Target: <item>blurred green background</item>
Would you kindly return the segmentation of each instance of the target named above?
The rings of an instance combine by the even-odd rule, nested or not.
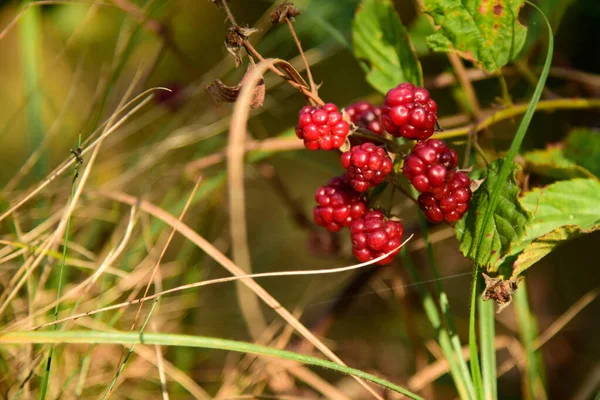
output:
[[[194,161],[225,148],[231,105],[214,103],[203,89],[216,78],[235,85],[246,70],[243,66],[236,68],[223,43],[228,26],[224,13],[207,0],[148,1],[82,2],[31,7],[14,27],[10,24],[26,3],[0,1],[0,178],[5,206],[41,181],[76,148],[79,134],[84,140],[112,114],[137,73],[142,75],[134,93],[160,85],[174,90],[172,95],[161,94],[105,142],[86,188],[118,190],[150,200],[178,216],[199,171],[185,170]],[[401,384],[415,373],[415,346],[407,329],[407,317],[416,330],[419,346],[434,338],[410,279],[400,261],[381,269],[345,300],[349,308],[336,316],[326,341],[348,365],[381,374]],[[352,264],[347,237],[342,234],[341,251],[326,255],[314,254],[310,232],[296,224],[292,210],[256,162],[248,165],[246,180],[249,242],[254,272],[326,268]],[[310,60],[315,81],[322,82],[320,97],[342,107],[364,97],[380,103],[381,99],[364,80],[364,73],[352,55],[350,29],[357,0],[306,0],[294,2],[303,12],[294,25]],[[596,253],[600,237],[597,233],[566,244],[529,270],[529,296],[541,331],[584,294],[600,283]],[[596,302],[584,310],[543,348],[550,399],[570,398],[587,385],[598,385],[600,366],[599,322],[600,308]],[[235,284],[213,285],[163,299],[154,317],[162,331],[251,340],[238,308]],[[598,0],[542,1],[537,3],[549,10],[557,41],[553,65],[599,75],[600,63],[597,47],[600,6]],[[315,189],[343,171],[336,153],[286,151],[266,159],[299,207],[310,217]],[[267,278],[259,282],[288,309],[303,308],[302,321],[310,326],[331,309],[340,293],[360,272],[315,277]],[[185,222],[228,255],[229,238],[225,165],[219,164],[200,171],[204,180]],[[427,85],[440,105],[441,117],[465,112],[463,98],[456,84],[439,87],[434,78],[453,70],[445,56],[428,52],[423,38],[431,29],[417,13],[415,1],[396,1],[396,7],[419,53]],[[125,207],[84,197],[74,216],[72,240],[97,255],[105,254],[130,211]],[[262,29],[250,38],[261,55],[291,60],[301,68],[298,52],[286,26],[270,26],[271,1],[230,0],[231,10],[240,24]],[[289,133],[305,100],[294,89],[268,74],[265,106],[254,112],[247,129],[256,140]],[[457,241],[452,238],[437,242],[434,249],[460,332],[466,344],[471,267],[458,251]],[[165,288],[209,278],[228,276],[219,265],[190,243],[176,236],[163,263],[173,263],[163,282]],[[558,111],[536,114],[526,140],[526,149],[540,148],[562,139],[574,126],[600,127],[600,117],[595,111]],[[166,350],[166,357],[211,393],[222,380],[224,361],[232,357],[220,352],[172,348]],[[18,213],[20,228],[27,233],[65,204],[70,188],[70,174],[64,174]],[[140,218],[134,237],[116,265],[124,271],[131,271],[145,258],[148,242],[157,242],[170,228],[149,218]],[[525,8],[520,19],[536,33],[523,57],[534,70],[547,50],[539,21]],[[548,87],[558,97],[598,97],[598,87],[550,76]],[[518,120],[495,125],[483,135],[482,142],[502,154],[514,134]],[[514,102],[526,102],[534,88],[514,68],[506,77]],[[500,379],[499,390],[502,399],[520,399],[521,374],[515,368]],[[500,93],[496,79],[486,79],[474,82],[482,106],[493,107]],[[397,194],[395,200],[408,233],[419,232],[415,209]],[[511,307],[498,316],[498,335],[517,336],[515,314]],[[448,375],[435,383],[436,399],[456,397]],[[426,279],[431,279],[426,253],[421,249],[412,256]],[[14,180],[30,155],[41,147],[40,158],[22,179]],[[70,268],[66,278],[71,285],[84,279],[87,273]],[[134,316],[128,312],[115,327],[128,330]],[[0,276],[5,283],[19,264],[14,260]],[[85,395],[98,395],[107,381],[86,388]],[[135,378],[124,382],[124,393],[137,393]],[[111,277],[102,280],[99,294],[118,283]],[[185,398],[183,390],[172,384],[172,397]],[[142,17],[123,11],[123,4],[133,5]],[[102,367],[109,371],[117,360],[107,357]],[[462,155],[465,140],[450,142]],[[263,310],[270,320],[278,319],[266,306]],[[331,382],[341,378],[336,374],[323,373]],[[10,223],[2,222],[2,233],[8,235]],[[160,22],[158,32],[152,29],[152,22]],[[100,315],[100,321],[109,321],[110,315]],[[531,184],[545,183],[532,177]],[[159,386],[146,385],[149,392]]]

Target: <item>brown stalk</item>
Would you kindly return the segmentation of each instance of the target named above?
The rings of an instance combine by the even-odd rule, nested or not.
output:
[[[301,57],[305,65],[306,70],[310,85],[311,93],[318,96],[318,89],[314,82],[310,67],[310,66],[307,60],[300,41],[296,33],[291,20],[286,16],[285,21],[290,31],[298,48]]]

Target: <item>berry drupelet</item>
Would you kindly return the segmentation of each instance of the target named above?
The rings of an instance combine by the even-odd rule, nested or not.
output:
[[[359,261],[366,262],[379,257],[397,248],[402,244],[403,228],[401,222],[389,220],[379,211],[370,210],[362,218],[358,218],[351,224],[350,228],[352,244],[352,252]],[[390,264],[400,249],[398,249],[385,258],[376,263],[380,265]]]
[[[410,83],[403,83],[392,89],[387,92],[381,111],[382,113],[381,121],[383,126],[387,132],[396,137],[402,137],[413,140],[424,140],[429,138],[433,134],[437,120],[437,105],[435,101],[430,98],[429,92],[425,89],[420,87],[416,87]]]
[[[345,109],[349,116],[352,123],[358,126],[366,129],[378,135],[384,135],[384,130],[381,121],[381,109],[378,107],[366,101],[360,101],[347,106]]]
[[[349,132],[349,124],[343,118],[336,105],[329,103],[321,107],[306,106],[302,108],[299,114],[298,124],[295,129],[298,138],[303,139],[305,147],[311,150],[330,150],[340,148],[344,142]]]
[[[384,181],[386,177],[392,170],[392,161],[383,148],[379,147],[372,143],[365,143],[361,145],[353,146],[350,150],[343,153],[341,160],[343,167],[347,170],[347,174],[351,184],[354,189],[359,192],[365,192],[370,187],[378,185]]]
[[[431,191],[423,193],[418,197],[418,203],[428,220],[433,223],[439,223],[443,221],[450,223],[454,223],[463,217],[468,209],[468,203],[472,196],[470,186],[471,182],[467,174],[463,172],[450,172],[450,176],[446,185],[436,188]]]
[[[405,158],[403,169],[403,173],[415,188],[418,191],[422,193],[430,190],[435,187],[439,187],[445,184],[450,172],[457,167],[458,161],[458,155],[455,150],[449,149],[445,143],[440,140],[434,139],[430,139],[423,142],[418,142],[414,147],[410,154]]]
[[[315,199],[317,203],[313,210],[313,217],[316,224],[324,227],[331,232],[336,232],[344,227],[348,227],[355,220],[363,216],[367,210],[366,203],[361,199],[360,194],[351,187],[347,177],[345,175],[332,178],[327,185],[320,187],[315,194]]]

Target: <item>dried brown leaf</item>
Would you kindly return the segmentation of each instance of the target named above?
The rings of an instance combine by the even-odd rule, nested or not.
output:
[[[293,21],[295,17],[301,14],[300,10],[294,6],[294,4],[286,0],[276,8],[274,12],[271,15],[271,20],[272,24],[282,23],[287,18]]]
[[[234,86],[225,85],[221,80],[216,79],[214,83],[205,88],[206,91],[216,103],[228,102],[231,103],[236,101],[240,93],[243,86],[247,81],[247,79],[251,71],[255,68],[254,64],[249,64],[246,72],[240,83]],[[264,79],[261,79],[253,91],[250,106],[252,110],[260,107],[263,105],[266,91],[265,86]]]

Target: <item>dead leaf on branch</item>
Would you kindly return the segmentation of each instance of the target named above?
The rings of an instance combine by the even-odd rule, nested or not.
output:
[[[272,24],[275,24],[284,22],[286,18],[293,22],[295,17],[301,14],[300,10],[294,6],[294,4],[286,0],[276,8],[276,9],[271,15],[271,20]]]
[[[252,63],[248,65],[246,73],[238,84],[234,86],[229,86],[225,84],[220,80],[216,79],[213,84],[209,85],[205,88],[206,92],[211,96],[213,100],[217,103],[227,102],[232,103],[236,101],[244,84],[245,84],[250,73],[256,66]],[[252,92],[251,109],[255,109],[260,107],[263,105],[266,91],[265,86],[264,79],[261,79],[256,87]]]
[[[236,67],[238,67],[242,61],[242,51],[244,40],[247,40],[250,35],[258,31],[258,29],[246,27],[241,27],[236,25],[229,28],[225,38],[225,44],[228,51],[234,56]]]

